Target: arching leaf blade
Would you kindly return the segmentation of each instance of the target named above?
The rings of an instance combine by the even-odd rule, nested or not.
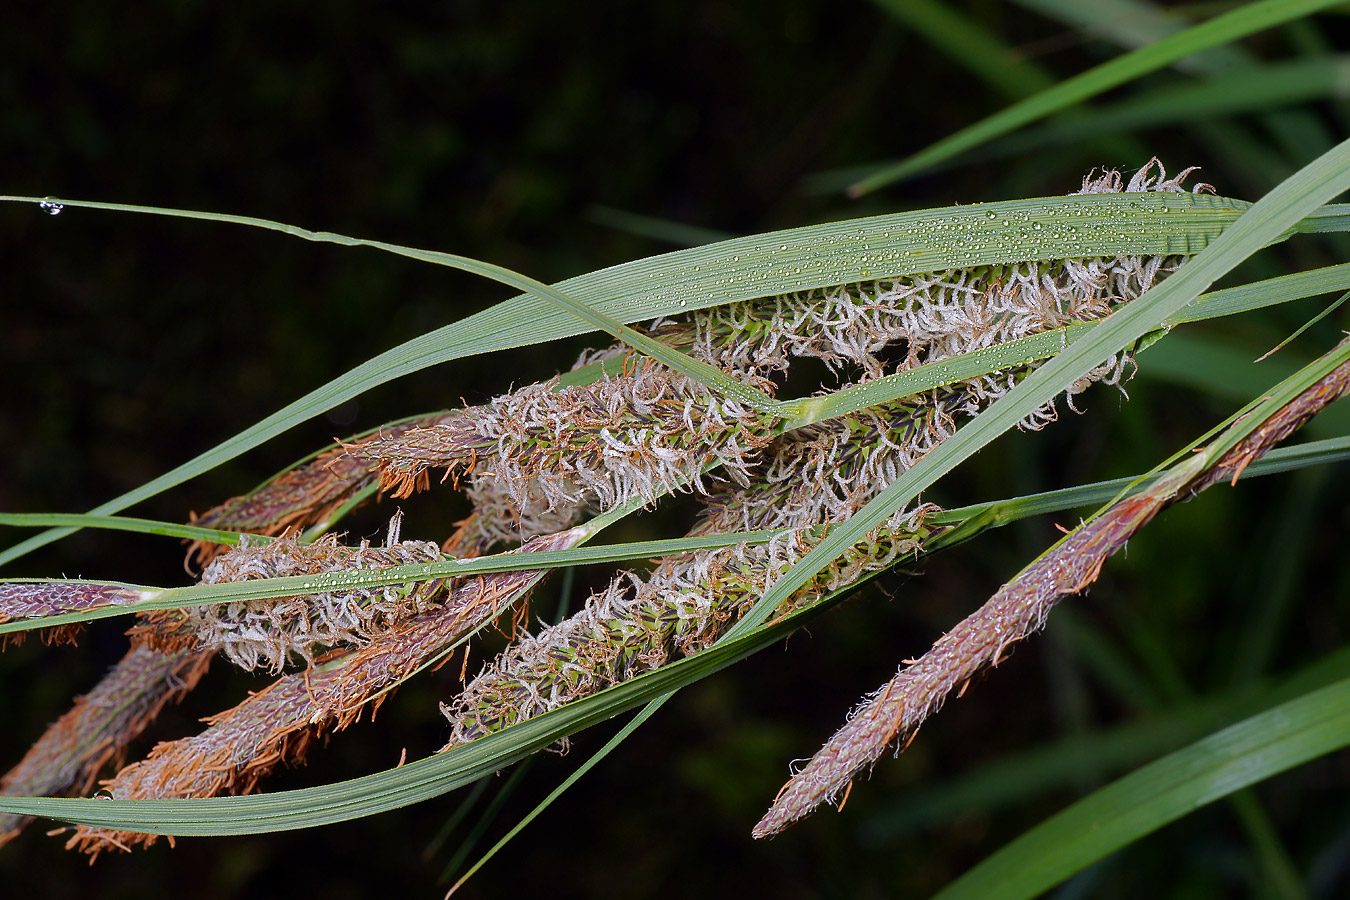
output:
[[[852,197],[860,196],[910,176],[933,164],[1139,77],[1167,66],[1187,56],[1230,43],[1248,35],[1303,17],[1334,4],[1334,0],[1263,0],[1245,4],[1205,22],[1120,56],[1004,109],[943,139],[897,164],[852,185],[848,192]]]
[[[635,261],[560,282],[556,288],[570,298],[622,323],[781,293],[954,267],[1069,256],[1195,253],[1246,209],[1246,202],[1208,196],[1156,193],[1143,195],[1093,195],[1013,201],[905,213],[805,227],[722,242]],[[116,513],[246,452],[284,431],[399,376],[450,360],[584,333],[591,327],[536,296],[523,295],[413,339],[361,364],[175,469],[89,511],[97,516]],[[120,204],[48,198],[0,196],[4,200],[168,216],[258,227],[313,241],[374,248],[425,261],[443,262],[452,255],[302,228],[259,218]],[[71,532],[66,528],[46,531],[0,552],[0,566]],[[535,282],[491,264],[453,257],[478,274]]]
[[[1095,861],[1207,803],[1350,744],[1350,679],[1345,679],[1251,717],[1146,766],[1079,801],[1002,848],[938,894],[935,900],[1019,900],[1036,896]]]

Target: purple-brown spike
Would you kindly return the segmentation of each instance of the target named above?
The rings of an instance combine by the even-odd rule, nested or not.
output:
[[[125,585],[75,581],[16,581],[0,583],[0,624],[22,619],[38,619],[64,614],[132,604],[147,597],[147,592]],[[81,625],[67,625],[43,630],[43,638],[49,643],[72,642]],[[14,631],[2,636],[0,643],[22,643],[27,631]]]
[[[167,704],[175,702],[191,690],[206,671],[212,654],[196,652],[164,654],[142,647],[133,648],[90,693],[78,699],[70,710],[50,726],[16,766],[0,780],[0,793],[13,796],[52,796],[69,792],[87,794],[106,764],[122,765],[129,744]],[[0,815],[0,845],[16,836],[29,819],[22,816]]]

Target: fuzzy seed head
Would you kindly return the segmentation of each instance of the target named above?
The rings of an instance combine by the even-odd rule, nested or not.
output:
[[[312,663],[317,648],[363,643],[401,621],[428,609],[442,592],[443,579],[365,588],[328,591],[296,596],[189,608],[183,611],[187,625],[202,648],[221,650],[233,663],[250,670],[261,667],[278,673],[293,653]],[[440,561],[439,547],[432,542],[396,541],[383,548],[342,546],[330,535],[306,546],[290,535],[269,543],[255,544],[245,539],[239,546],[217,557],[202,575],[202,583],[213,584],[287,576],[313,575],[387,568],[394,566]]]

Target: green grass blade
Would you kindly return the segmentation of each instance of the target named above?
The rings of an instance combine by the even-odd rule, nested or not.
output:
[[[187,540],[236,545],[245,533],[236,531],[228,531],[132,517],[104,516],[81,514],[18,514],[0,513],[0,525],[23,528],[44,527],[98,528],[164,536]],[[273,538],[260,535],[250,535],[254,540],[261,543]]]
[[[1167,66],[1180,59],[1307,15],[1335,4],[1333,0],[1262,0],[1240,6],[1211,20],[1121,56],[1013,105],[934,144],[894,166],[854,184],[848,191],[851,196],[857,197],[912,175],[930,165],[1134,79]]]
[[[1257,309],[1273,304],[1343,290],[1350,275],[1350,264],[1340,264],[1295,273],[1212,292],[1202,296],[1200,300],[1168,319],[1168,324],[1173,325],[1230,315]]]
[[[433,563],[394,566],[378,569],[354,570],[312,575],[285,576],[173,588],[159,588],[141,585],[120,585],[146,595],[142,601],[130,604],[87,609],[79,612],[0,623],[0,634],[89,622],[104,618],[225,603],[237,603],[308,594],[361,589],[444,578],[462,578],[498,572],[522,571],[639,560],[745,543],[758,544],[771,540],[779,531],[759,531],[658,540],[526,553],[503,553],[469,559],[447,559]],[[9,579],[0,583],[43,583],[49,579]],[[591,522],[587,527],[594,533],[601,530]]]
[[[507,802],[520,786],[536,757],[532,757],[524,760],[514,768],[510,775],[498,789],[469,832],[459,844],[453,855],[444,867],[437,881],[438,885],[444,883],[460,868],[500,813]],[[477,793],[479,785],[486,785],[491,779],[483,779],[474,785],[473,793]]]
[[[1032,516],[1051,514],[1086,506],[1096,506],[1121,496],[1145,490],[1152,480],[1143,476],[1128,476],[1115,479],[998,501],[936,512],[925,521],[934,525],[956,525],[978,517],[983,527],[995,527]],[[1242,471],[1241,479],[1290,472],[1308,467],[1335,463],[1350,459],[1350,436],[1307,442],[1296,446],[1275,448]]]
[[[1261,802],[1251,790],[1242,790],[1229,795],[1228,802],[1231,810],[1235,813],[1252,848],[1258,865],[1258,873],[1252,878],[1273,898],[1280,900],[1306,900],[1308,895],[1296,866]]]
[[[556,290],[612,320],[626,323],[753,298],[863,280],[1009,261],[1118,254],[1187,254],[1199,251],[1247,208],[1245,202],[1204,196],[1154,194],[1144,195],[1096,195],[1014,201],[906,213],[818,225],[743,238],[639,260],[560,282]],[[523,295],[412,340],[372,358],[175,469],[89,511],[97,516],[115,513],[227,461],[302,422],[397,377],[454,359],[572,336],[589,330],[583,322],[537,297]],[[443,262],[450,255],[300,228],[258,218],[99,202],[0,196],[0,200],[34,203],[55,202],[66,207],[100,209],[221,222],[271,230],[313,241],[374,248],[420,260]],[[42,533],[0,552],[0,566],[71,532],[68,527]],[[452,257],[490,278],[506,269]]]
[[[1227,428],[1221,436],[1207,445],[1205,452],[1212,459],[1217,460],[1261,426],[1277,411],[1350,359],[1350,342],[1339,346],[1304,366],[1248,405],[1240,419]]]
[[[672,696],[674,692],[665,694],[650,702],[612,738],[575,771],[560,783],[553,791],[519,822],[462,875],[451,888],[451,894],[459,888],[518,834],[613,750],[629,737],[638,727],[646,721]]]
[[[1054,77],[1042,67],[1018,55],[978,20],[965,14],[953,6],[932,0],[874,0],[875,4],[899,22],[921,34],[923,38],[980,79],[987,86],[1011,99],[1018,99],[1050,88],[1055,82]]]
[[[1335,142],[1317,112],[1310,108],[1288,107],[1261,113],[1253,123],[1213,118],[1197,119],[1189,130],[1205,149],[1254,190],[1264,190],[1293,172],[1290,162],[1305,162],[1329,148]],[[1130,50],[1179,31],[1199,7],[1164,6],[1145,0],[1097,0],[1091,4],[1069,0],[1020,0],[1021,4],[1089,32],[1103,40]],[[1243,69],[1263,66],[1262,59],[1239,43],[1216,47],[1177,61],[1172,68],[1189,75],[1223,79]],[[1327,57],[1334,48],[1329,40],[1291,40],[1295,34],[1315,34],[1316,26],[1305,18],[1282,29],[1290,49],[1307,57]]]
[[[1350,744],[1350,679],[1344,679],[1247,719],[1153,763],[1092,794],[1013,841],[938,894],[939,900],[1017,900],[1036,896],[1095,861],[1207,803]]]
[[[1075,143],[1107,134],[1135,133],[1140,130],[1182,125],[1204,126],[1205,122],[1218,118],[1286,107],[1350,95],[1350,56],[1337,55],[1250,66],[1216,75],[1205,81],[1190,85],[1168,85],[1067,121],[1047,125],[1000,141],[981,154],[981,160],[1003,158],[1051,146]]]
[[[1143,47],[1180,32],[1189,26],[1198,9],[1168,8],[1143,0],[1094,0],[1090,4],[1077,0],[1014,0],[1018,5],[1079,31],[1127,49]],[[1222,45],[1180,59],[1173,65],[1174,69],[1194,74],[1215,72],[1245,64],[1249,60],[1240,46]]]
[[[1273,348],[1258,358],[1255,362],[1260,362],[1287,346],[1298,338],[1314,325],[1343,305],[1346,300],[1350,298],[1350,292],[1342,295],[1335,301],[1324,308],[1297,328],[1291,335],[1281,341]]]
[[[1236,632],[1225,644],[1232,649],[1226,662],[1229,669],[1227,682],[1237,688],[1263,676],[1270,670],[1283,640],[1290,636],[1295,614],[1306,595],[1302,587],[1303,573],[1309,571],[1320,525],[1328,511],[1328,491],[1333,485],[1334,471],[1310,470],[1290,479],[1269,522],[1269,543],[1263,542],[1263,551],[1270,550],[1261,558],[1251,592],[1247,615],[1238,615]]]

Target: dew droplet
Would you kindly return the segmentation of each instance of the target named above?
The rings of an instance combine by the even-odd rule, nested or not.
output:
[[[45,201],[40,203],[40,209],[53,216],[58,215],[64,210],[64,205],[56,202]]]
[[[100,789],[93,794],[92,799],[101,800],[111,800],[115,799],[113,793],[107,789]]]

